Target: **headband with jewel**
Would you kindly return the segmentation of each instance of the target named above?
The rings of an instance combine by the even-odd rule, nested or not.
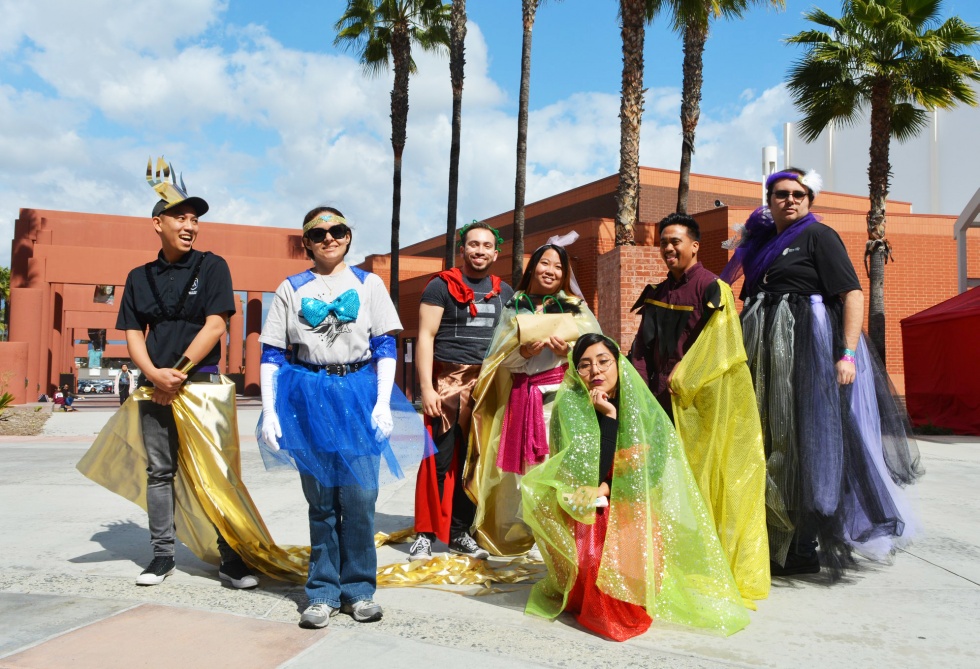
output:
[[[348,225],[345,218],[328,212],[326,212],[315,217],[303,225],[303,232],[304,234],[314,227],[321,223],[325,223],[332,226],[339,224]]]

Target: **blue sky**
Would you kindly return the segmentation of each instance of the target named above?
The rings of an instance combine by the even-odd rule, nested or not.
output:
[[[210,220],[297,228],[304,211],[325,201],[343,209],[357,228],[353,258],[387,250],[391,189],[389,77],[366,78],[352,56],[333,47],[333,25],[347,4],[341,0],[170,0],[166,3],[113,0],[0,0],[0,213],[0,239],[10,240],[20,206],[145,216],[155,199],[141,176],[147,156],[165,154],[185,176],[188,185],[211,202]],[[618,113],[621,59],[615,0],[550,0],[539,9],[534,32],[527,201],[533,201],[614,173],[618,167]],[[780,41],[806,26],[800,14],[814,4],[836,14],[838,1],[789,2],[786,12],[754,7],[741,22],[716,22],[705,55],[705,86],[694,171],[756,179],[761,146],[782,143],[782,124],[796,117],[781,81],[800,51]],[[493,215],[512,208],[521,36],[520,0],[470,0],[459,222]],[[447,58],[421,54],[412,87],[403,194],[403,242],[407,244],[445,230],[450,101]],[[662,21],[648,29],[645,53],[647,97],[640,154],[643,165],[676,168],[679,158],[679,106],[681,43]],[[980,26],[980,2],[946,0],[945,11]],[[9,242],[0,243],[0,264],[9,264]],[[976,114],[965,131],[976,139]]]

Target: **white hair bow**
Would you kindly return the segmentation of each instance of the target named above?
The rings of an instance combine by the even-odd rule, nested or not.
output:
[[[546,240],[545,245],[553,245],[565,248],[576,242],[579,238],[579,234],[575,231],[571,231],[563,235],[553,235]],[[570,284],[571,291],[580,298],[585,299],[571,267],[571,261],[569,258]]]

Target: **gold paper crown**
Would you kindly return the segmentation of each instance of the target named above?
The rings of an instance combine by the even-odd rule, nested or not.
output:
[[[155,179],[152,164],[152,158],[148,159],[146,179],[149,184],[168,205],[173,206],[189,198],[182,178],[161,156],[157,161]]]

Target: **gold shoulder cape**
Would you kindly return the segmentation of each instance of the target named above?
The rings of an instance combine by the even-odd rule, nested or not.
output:
[[[521,506],[520,475],[500,470],[496,465],[502,424],[512,385],[512,375],[501,363],[519,346],[516,313],[514,308],[505,308],[495,332],[473,392],[474,405],[467,457],[463,474],[464,490],[477,506],[473,527],[476,540],[492,554],[500,556],[514,556],[528,552],[535,539],[522,519]],[[560,292],[559,298],[570,301],[579,300],[581,311],[574,316],[580,335],[590,332],[601,332],[600,326],[584,301]]]
[[[675,368],[671,384],[674,421],[695,477],[708,505],[741,595],[746,600],[766,599],[770,588],[769,551],[766,524],[766,469],[762,431],[750,370],[747,365],[740,324],[731,288],[719,279],[721,302],[692,346]]]
[[[234,383],[223,376],[221,383],[186,383],[174,399],[173,410],[179,436],[178,467],[175,483],[175,523],[178,538],[203,561],[218,565],[220,558],[216,544],[217,530],[248,565],[273,578],[305,584],[310,547],[279,547],[273,541],[241,478],[239,440],[237,427]],[[108,422],[77,466],[81,473],[95,482],[146,509],[146,474],[147,460],[141,432],[138,402],[150,400],[152,389],[138,388]]]

